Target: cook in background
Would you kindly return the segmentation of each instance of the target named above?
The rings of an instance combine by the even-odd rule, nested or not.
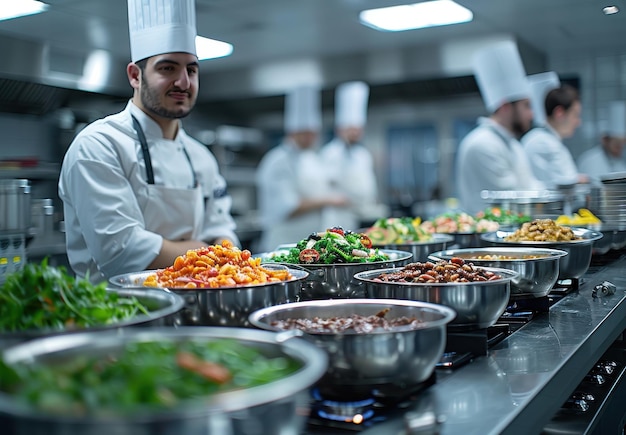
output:
[[[503,41],[481,49],[475,55],[473,64],[475,77],[484,102],[491,115],[479,118],[477,127],[468,134],[460,143],[456,163],[456,180],[461,208],[468,213],[473,214],[485,209],[489,204],[481,197],[481,191],[528,190],[544,189],[544,185],[534,177],[524,150],[518,139],[530,129],[533,115],[530,103],[531,91],[517,47],[512,41]]]
[[[339,208],[335,207],[326,209],[326,213],[334,216],[327,216],[328,220],[343,228],[352,230],[369,225],[381,216],[386,215],[387,211],[384,205],[379,204],[377,198],[377,183],[372,155],[362,142],[367,119],[367,112],[369,92],[369,87],[366,83],[359,81],[341,83],[335,90],[335,138],[321,148],[321,155],[332,187],[349,199],[351,204],[347,207]]]
[[[580,125],[581,104],[578,91],[573,87],[565,84],[561,85],[555,71],[528,76],[533,93],[533,111],[536,127],[523,136],[522,143],[527,154],[535,177],[544,183],[548,189],[556,189],[560,186],[566,186],[581,183],[586,183],[590,180],[587,175],[579,173],[573,156],[562,140],[571,137]]]
[[[59,183],[59,195],[64,205],[67,253],[71,267],[79,277],[88,274],[91,281],[96,282],[117,274],[170,266],[177,256],[189,250],[228,239],[238,245],[234,222],[230,214],[231,200],[227,194],[225,181],[219,172],[216,160],[206,147],[186,134],[180,121],[193,109],[198,94],[199,66],[195,48],[195,0],[142,0],[128,0],[128,7],[132,62],[128,64],[126,72],[134,94],[123,111],[94,122],[81,131],[72,142],[63,161]]]
[[[281,144],[270,150],[262,158],[257,171],[258,203],[263,231],[259,247],[260,251],[270,251],[282,244],[295,243],[316,231],[322,231],[337,224],[324,220],[325,215],[324,210],[328,207],[346,207],[349,201],[344,195],[333,192],[324,163],[320,157],[318,139],[322,124],[320,91],[317,87],[303,86],[294,89],[287,94],[285,100],[285,137]]]
[[[595,183],[599,183],[600,177],[607,174],[617,172],[626,172],[626,162],[624,159],[623,152],[626,141],[626,102],[622,101],[615,101],[610,103],[609,108],[609,122],[602,130],[601,144],[594,147],[582,153],[577,160],[579,170],[589,175]]]

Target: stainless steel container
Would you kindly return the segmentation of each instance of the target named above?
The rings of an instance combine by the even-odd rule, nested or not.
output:
[[[396,243],[381,245],[375,245],[374,247],[382,249],[405,251],[412,253],[412,261],[427,261],[429,253],[446,249],[454,240],[453,235],[435,233],[430,240],[419,242]]]
[[[163,289],[107,289],[107,291],[116,293],[121,297],[134,297],[147,308],[149,314],[140,314],[130,319],[105,325],[91,327],[88,331],[96,331],[116,329],[139,326],[150,327],[173,326],[176,318],[176,314],[183,309],[184,303],[182,297]],[[19,343],[39,338],[51,336],[78,333],[83,333],[85,329],[62,330],[54,329],[34,330],[10,332],[0,332],[0,349],[9,347]]]
[[[13,234],[20,233],[27,234],[31,223],[30,211],[31,207],[30,200],[30,181],[26,179],[0,179],[0,234]]]
[[[287,268],[292,276],[291,280],[278,282],[245,286],[194,289],[174,288],[168,289],[182,297],[185,302],[184,308],[177,316],[176,324],[180,325],[197,326],[249,326],[248,319],[249,314],[258,309],[279,304],[298,301],[301,296],[303,281],[308,277],[309,273],[303,269],[277,264],[264,264],[268,268]],[[111,278],[109,282],[114,286],[124,288],[142,287],[146,278],[157,271],[151,270],[120,275]]]
[[[385,309],[391,309],[385,316],[390,319],[401,317],[414,317],[423,322],[418,329],[399,328],[388,331],[376,330],[369,333],[305,333],[303,337],[328,353],[329,363],[326,373],[317,386],[331,395],[347,394],[347,398],[354,399],[361,395],[371,395],[373,390],[382,396],[395,394],[397,389],[406,389],[426,380],[432,373],[444,350],[446,342],[446,325],[456,316],[452,309],[439,305],[413,301],[374,299],[337,299],[331,300],[301,302],[266,308],[250,314],[250,323],[259,328],[272,331],[280,331],[271,323],[277,320],[295,319],[330,318],[335,317],[348,318],[353,315],[372,316]]]
[[[452,308],[457,314],[450,326],[459,329],[475,329],[486,328],[493,325],[504,312],[509,301],[510,295],[510,282],[519,274],[511,270],[495,268],[483,268],[501,275],[502,279],[490,281],[472,282],[430,283],[417,283],[383,282],[377,279],[382,273],[391,273],[396,272],[400,269],[386,269],[366,271],[356,274],[354,278],[366,284],[366,293],[368,297],[376,299],[398,299],[427,302],[446,306]]]
[[[481,237],[489,246],[512,247],[528,247],[557,249],[566,251],[568,255],[561,257],[559,261],[559,280],[574,279],[580,278],[588,270],[592,256],[593,243],[603,237],[602,232],[582,228],[571,228],[576,236],[582,237],[582,240],[577,240],[558,242],[520,241],[518,242],[506,241],[506,237],[514,233],[514,231],[499,231],[485,234]]]
[[[488,248],[471,248],[446,250],[432,253],[431,257],[448,260],[456,256],[481,267],[490,267],[501,268],[515,271],[519,275],[511,280],[511,298],[527,298],[541,297],[547,295],[557,281],[559,274],[559,263],[561,258],[567,255],[566,251],[554,249],[527,247],[490,247]]]
[[[268,332],[241,328],[228,328],[189,327],[185,328],[160,328],[124,330],[117,333],[108,331],[67,335],[34,340],[4,351],[3,358],[9,363],[42,364],[68,360],[85,355],[110,355],[135,342],[172,340],[177,341],[189,340],[208,341],[219,339],[235,340],[244,346],[255,349],[270,357],[282,356],[294,359],[302,365],[300,369],[288,377],[260,386],[219,393],[182,404],[169,409],[152,410],[148,407],[135,414],[122,416],[113,414],[84,417],[63,416],[58,413],[45,413],[17,401],[10,395],[0,392],[0,421],[5,420],[13,435],[214,435],[253,435],[266,434],[299,435],[303,429],[310,406],[309,387],[323,375],[327,366],[327,355],[311,343]]]
[[[301,300],[312,300],[332,298],[358,298],[364,295],[363,283],[353,278],[359,272],[374,269],[403,266],[411,260],[412,254],[406,251],[381,249],[380,252],[387,254],[389,260],[361,263],[312,264],[301,264],[297,265],[310,273],[302,285]],[[266,261],[283,252],[274,250],[274,252],[264,253],[253,255]]]

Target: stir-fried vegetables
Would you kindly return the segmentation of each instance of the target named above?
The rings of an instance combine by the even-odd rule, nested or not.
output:
[[[44,411],[57,414],[90,415],[131,414],[139,409],[174,407],[192,399],[204,398],[216,393],[262,385],[284,377],[298,370],[301,364],[290,358],[282,356],[268,358],[255,348],[230,339],[217,339],[208,342],[192,341],[177,342],[166,340],[133,343],[126,345],[122,352],[103,355],[82,354],[69,359],[64,359],[62,364],[26,363],[7,364],[0,359],[0,389],[20,400]]]
[[[380,218],[374,223],[372,227],[368,228],[365,233],[372,241],[374,245],[401,244],[415,242],[424,242],[432,239],[432,234],[420,226],[421,222],[421,218],[417,217],[393,217],[391,218]]]
[[[477,213],[475,217],[477,221],[483,219],[490,221],[497,222],[501,224],[521,225],[522,223],[531,221],[531,217],[522,213],[518,213],[510,210],[504,210],[499,207],[491,207]]]
[[[367,235],[345,230],[339,227],[335,227],[324,232],[311,234],[309,237],[298,242],[295,247],[266,259],[268,261],[297,264],[324,264],[347,263],[359,263],[390,260],[388,256],[377,249],[372,249],[372,241]]]
[[[81,328],[114,323],[129,319],[139,314],[148,314],[147,309],[134,297],[121,297],[116,293],[106,291],[106,282],[95,286],[87,280],[75,278],[67,274],[65,268],[48,266],[46,258],[39,264],[27,263],[22,270],[7,275],[5,283],[0,288],[0,332],[47,329],[58,330]]]

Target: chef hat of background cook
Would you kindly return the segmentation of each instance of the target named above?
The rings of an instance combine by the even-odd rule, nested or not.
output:
[[[367,112],[369,92],[369,87],[365,82],[359,81],[341,83],[336,89],[335,94],[335,126],[339,128],[356,127],[361,128],[365,126],[367,119]]]
[[[319,87],[311,86],[302,86],[293,89],[286,94],[285,101],[285,131],[288,133],[303,131],[316,131],[320,130],[322,125],[321,118],[321,99]]]
[[[531,98],[531,90],[517,46],[513,41],[501,41],[476,51],[473,61],[474,74],[483,100],[486,107],[492,114],[503,104],[524,99]]]
[[[195,39],[196,35],[196,23],[195,0],[128,0],[128,9],[129,31],[131,51],[131,60],[135,62],[153,56],[166,53],[183,52],[196,55]]]
[[[622,101],[614,101],[609,103],[609,120],[606,132],[609,136],[613,137],[626,138],[626,102]]]
[[[532,93],[531,104],[534,116],[534,120],[536,124],[542,125],[546,124],[545,100],[548,93],[552,90],[560,87],[560,81],[557,72],[552,71],[527,76],[530,84]]]

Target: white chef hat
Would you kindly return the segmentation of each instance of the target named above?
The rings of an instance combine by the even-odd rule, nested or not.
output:
[[[196,34],[195,0],[128,0],[128,12],[131,53],[131,60],[135,62],[153,56],[165,53],[183,52],[196,55],[195,39]]]
[[[522,61],[516,45],[513,41],[501,41],[477,51],[474,57],[473,67],[476,80],[486,107],[492,113],[505,103],[512,102],[531,97],[531,92]]]
[[[321,118],[321,102],[320,91],[317,87],[311,86],[300,86],[289,91],[285,98],[285,131],[288,133],[303,131],[316,131],[320,130],[322,125]]]
[[[609,103],[609,120],[608,125],[607,134],[613,137],[626,138],[626,102],[622,101],[614,101]]]
[[[550,91],[559,87],[560,85],[560,81],[557,72],[551,71],[527,76],[530,84],[532,93],[531,105],[534,115],[535,124],[544,125],[546,121],[545,102],[546,96]]]
[[[359,81],[341,83],[336,89],[335,94],[335,126],[339,128],[354,127],[364,127],[367,120],[367,111],[369,92],[369,87],[365,82]]]

